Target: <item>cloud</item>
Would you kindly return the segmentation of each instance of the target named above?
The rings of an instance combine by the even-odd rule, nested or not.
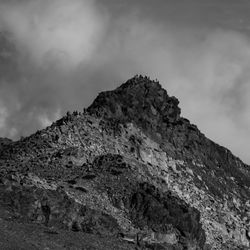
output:
[[[0,111],[0,129],[6,128],[5,127],[5,122],[7,118],[7,113],[6,108],[2,105],[4,104],[0,103],[0,108],[1,106]]]
[[[0,64],[5,65],[0,77],[0,136],[8,136],[17,138],[21,135],[26,135],[47,125],[67,111],[86,107],[100,91],[114,88],[135,74],[140,73],[159,79],[163,86],[169,93],[179,98],[183,116],[187,117],[201,129],[207,136],[230,149],[246,161],[250,162],[248,151],[250,136],[250,101],[248,97],[250,93],[250,44],[248,36],[237,30],[198,25],[169,22],[169,18],[158,18],[154,10],[152,15],[144,10],[153,6],[148,2],[149,6],[138,2],[135,8],[124,3],[107,0],[102,3],[96,1],[78,0],[67,1],[63,0],[21,0],[17,1],[4,1],[0,6],[0,27],[7,32],[8,40],[14,45],[3,52],[0,48]],[[187,15],[189,19],[193,16]]]
[[[88,0],[28,0],[24,1],[14,1],[10,3],[6,1],[0,4],[0,19],[3,27],[9,31],[13,36],[20,50],[24,50],[37,64],[46,64],[51,61],[61,63],[66,62],[74,65],[88,59],[95,48],[97,43],[105,28],[105,16],[98,12],[94,5],[94,1]]]

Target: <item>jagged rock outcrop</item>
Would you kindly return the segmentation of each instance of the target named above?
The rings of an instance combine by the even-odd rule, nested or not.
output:
[[[87,249],[249,249],[250,211],[250,178],[249,167],[243,163],[229,151],[208,139],[193,125],[186,119],[181,117],[177,99],[168,95],[158,82],[152,81],[147,77],[135,76],[115,90],[101,93],[87,110],[82,114],[78,112],[70,113],[47,128],[19,141],[4,146],[0,151],[0,221],[4,226],[2,232],[9,241],[13,236],[7,231],[3,231],[12,223],[26,231],[29,225],[36,225],[36,229],[39,233],[46,227],[59,247],[48,242],[48,238],[43,233],[42,242],[33,249],[44,249],[46,244],[52,244],[49,249],[70,249],[64,236],[60,244],[57,240],[68,232],[74,239],[77,232],[85,241],[77,240],[72,243],[72,249]],[[31,244],[35,239],[26,237],[27,244]]]

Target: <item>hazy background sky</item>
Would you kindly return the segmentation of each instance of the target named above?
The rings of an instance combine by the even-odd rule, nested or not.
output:
[[[46,126],[70,110],[81,110],[89,105],[100,91],[113,89],[137,73],[149,75],[153,79],[157,78],[169,94],[179,98],[182,115],[198,126],[208,137],[228,148],[246,162],[250,163],[249,145],[250,137],[250,0],[244,0],[98,0],[0,0],[0,136],[18,139]]]

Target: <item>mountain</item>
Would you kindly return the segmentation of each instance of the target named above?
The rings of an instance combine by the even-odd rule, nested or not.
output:
[[[205,249],[250,249],[250,168],[228,150],[205,137],[197,127],[181,116],[178,99],[170,97],[157,81],[152,81],[148,77],[136,76],[114,90],[100,93],[91,105],[81,113],[76,111],[67,115],[46,128],[16,142],[4,144],[0,150],[0,234],[0,249],[172,249]]]

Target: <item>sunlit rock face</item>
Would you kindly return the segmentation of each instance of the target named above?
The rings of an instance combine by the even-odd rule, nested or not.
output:
[[[125,83],[115,90],[101,93],[89,108],[82,113],[76,112],[67,115],[47,128],[17,142],[2,146],[0,153],[1,194],[0,199],[0,215],[4,222],[9,223],[6,218],[24,227],[32,226],[49,228],[53,239],[58,244],[60,249],[66,249],[69,243],[64,236],[64,231],[79,234],[90,249],[230,249],[249,249],[250,212],[249,167],[243,163],[226,149],[208,139],[193,125],[186,119],[181,117],[177,99],[169,96],[157,81],[151,81],[148,77],[136,76]],[[36,248],[40,249],[49,242],[45,235]],[[82,244],[81,239],[70,243],[76,248]],[[12,239],[10,232],[5,232],[7,238]],[[30,236],[27,240],[28,245],[33,240]],[[52,245],[51,249],[58,249]]]

